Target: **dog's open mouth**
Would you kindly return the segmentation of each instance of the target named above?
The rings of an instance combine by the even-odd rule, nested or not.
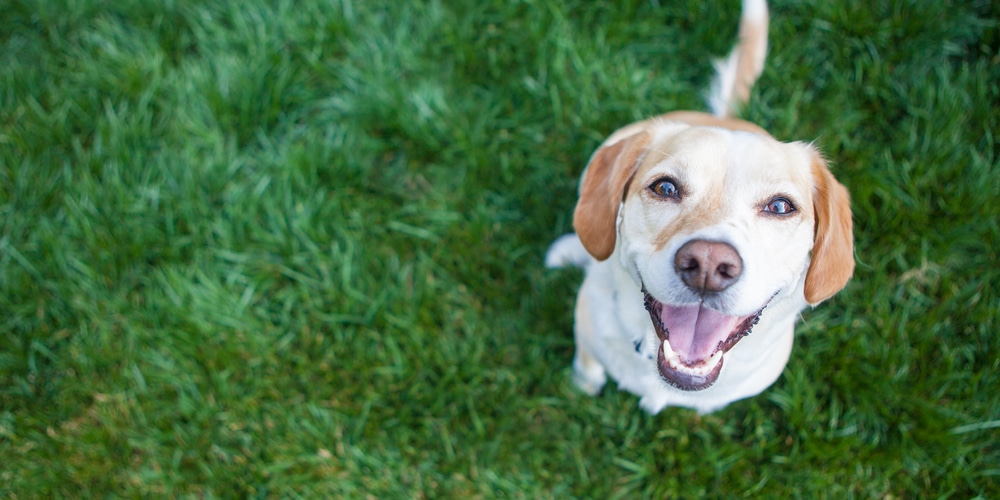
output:
[[[698,391],[708,388],[718,379],[723,363],[723,355],[732,348],[744,337],[748,335],[759,320],[766,304],[754,313],[743,317],[728,316],[700,304],[677,306],[666,305],[656,300],[643,288],[644,304],[649,314],[657,336],[662,341],[656,361],[660,375],[669,384],[684,391]]]

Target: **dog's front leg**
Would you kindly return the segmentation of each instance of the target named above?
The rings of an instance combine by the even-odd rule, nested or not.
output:
[[[573,381],[582,390],[592,396],[597,395],[606,383],[607,377],[603,366],[593,352],[596,347],[595,322],[592,316],[593,311],[587,292],[587,286],[582,286],[576,303],[574,328],[575,352],[573,364]]]

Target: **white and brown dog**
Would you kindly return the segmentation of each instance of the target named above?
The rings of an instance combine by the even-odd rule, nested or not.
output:
[[[765,0],[743,0],[739,43],[728,58],[715,64],[719,73],[711,94],[713,113],[675,112],[627,126],[613,133],[594,153],[582,177],[574,219],[575,234],[565,235],[552,244],[545,261],[550,268],[571,264],[587,269],[576,303],[574,379],[584,391],[596,395],[610,374],[620,387],[641,397],[640,406],[653,414],[668,406],[685,406],[707,413],[763,391],[777,379],[787,362],[792,347],[794,322],[803,308],[829,298],[845,286],[854,270],[852,223],[848,191],[832,176],[819,152],[811,144],[779,142],[755,124],[732,118],[733,109],[747,98],[751,86],[763,69],[767,40],[768,15]]]

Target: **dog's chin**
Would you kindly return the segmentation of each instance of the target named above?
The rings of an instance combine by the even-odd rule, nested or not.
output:
[[[668,341],[662,340],[658,351],[657,362],[657,368],[662,379],[671,386],[686,391],[698,391],[706,389],[714,384],[720,374],[724,360],[724,354],[720,349],[707,360],[703,360],[691,366],[680,360],[676,353],[671,349]],[[670,351],[671,355],[666,355],[664,351]]]
[[[720,375],[725,358],[725,354],[743,338],[750,334],[770,300],[753,313],[745,316],[729,316],[699,304],[677,306],[663,304],[650,295],[643,286],[644,302],[660,344],[657,359],[657,366],[660,376],[668,384],[683,391],[698,391],[706,389],[713,385]]]

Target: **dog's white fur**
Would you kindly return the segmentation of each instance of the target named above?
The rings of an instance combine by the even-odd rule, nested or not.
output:
[[[852,226],[847,190],[834,179],[821,156],[810,144],[779,142],[754,124],[731,118],[763,68],[767,39],[767,8],[764,0],[744,0],[739,44],[728,58],[717,63],[718,76],[710,99],[714,113],[676,112],[627,126],[613,133],[595,152],[581,179],[581,193],[574,216],[575,232],[554,241],[545,259],[548,267],[573,265],[585,268],[587,274],[579,292],[575,312],[576,352],[573,363],[575,383],[588,393],[597,394],[610,374],[620,388],[641,396],[640,406],[653,414],[668,406],[691,407],[704,414],[763,391],[777,379],[787,362],[792,347],[794,322],[802,308],[829,298],[846,284],[854,268]],[[667,309],[686,307],[711,315],[744,319],[763,309],[753,330],[722,355],[722,368],[708,386],[686,391],[668,380],[659,364],[672,350],[658,337],[652,314],[643,303],[650,298]],[[692,241],[719,242],[735,250],[743,268],[736,282],[720,291],[697,290],[683,281],[676,259],[679,248]],[[665,179],[680,189],[677,196],[661,197],[653,187]],[[712,364],[700,357],[682,369],[697,373]],[[772,208],[786,209],[785,200],[796,208],[790,213],[776,213]]]

